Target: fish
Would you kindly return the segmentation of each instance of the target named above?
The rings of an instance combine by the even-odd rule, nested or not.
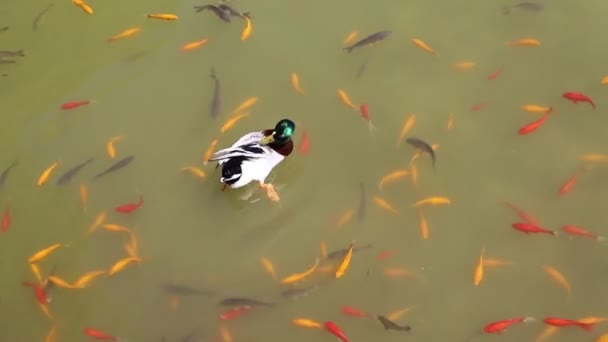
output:
[[[210,110],[212,119],[216,119],[220,115],[222,102],[221,99],[221,86],[219,78],[217,76],[216,71],[214,67],[212,67],[210,76],[214,81],[214,92]]]
[[[233,8],[225,4],[221,4],[217,6],[219,9],[229,13],[231,16],[240,17],[241,19],[248,18],[252,19],[251,18],[250,12],[244,12],[242,13],[237,11]]]
[[[222,299],[219,303],[220,305],[225,306],[259,306],[274,307],[275,305],[274,303],[262,301],[250,298],[242,297],[229,297]]]
[[[411,331],[411,326],[407,325],[399,325],[382,315],[378,315],[377,318],[383,326],[385,330],[389,330],[404,331],[408,332]]]
[[[0,59],[0,64],[8,64],[17,63],[17,61],[13,60]],[[7,74],[2,74],[5,75]]]
[[[107,42],[110,43],[114,42],[114,41],[133,36],[141,31],[141,28],[137,27],[133,27],[124,30],[119,33],[114,35],[107,39]]]
[[[57,185],[64,185],[70,182],[71,180],[80,170],[93,161],[93,158],[91,158],[80,164],[76,165],[76,166],[69,170],[60,177],[58,179],[56,182]]]
[[[349,248],[343,248],[345,249],[336,250],[328,253],[327,258],[328,260],[345,258],[343,257],[349,252]],[[357,246],[359,247],[354,247],[352,251],[354,253],[358,251],[372,247],[372,244],[365,244],[367,245]]]
[[[316,328],[322,328],[322,324],[318,322],[310,319],[302,318],[292,319],[292,323],[297,326],[301,327]]]
[[[529,134],[535,131],[541,127],[545,122],[551,113],[550,112],[546,112],[541,118],[527,124],[523,126],[518,130],[518,134],[520,135],[524,135]]]
[[[543,6],[541,3],[528,1],[524,1],[518,3],[514,5],[508,6],[503,7],[502,14],[507,15],[511,13],[511,9],[518,9],[523,11],[534,12],[539,12],[543,10]]]
[[[424,152],[428,153],[431,157],[433,165],[433,168],[435,168],[436,159],[435,152],[431,145],[420,139],[416,138],[407,138],[406,141],[408,143],[414,147]]]
[[[209,39],[208,38],[204,38],[200,40],[187,43],[186,44],[182,46],[181,50],[184,51],[189,51],[200,47],[204,45],[208,42]]]
[[[83,10],[86,14],[93,14],[94,12],[93,8],[87,4],[82,0],[72,0],[72,3],[76,6]]]
[[[33,27],[33,31],[35,32],[39,29],[38,28],[43,21],[44,18],[46,14],[54,5],[53,3],[52,3],[48,5],[34,18],[32,26]]]
[[[120,160],[105,170],[95,176],[94,175],[94,179],[97,179],[110,173],[125,167],[131,163],[134,159],[134,155],[130,155]]]
[[[201,12],[205,10],[208,10],[212,12],[220,19],[225,22],[230,23],[233,16],[237,16],[243,18],[245,17],[250,18],[250,12],[241,13],[235,10],[229,6],[223,4],[216,6],[217,5],[207,4],[209,5],[194,6],[195,12]]]
[[[392,31],[381,31],[372,34],[362,39],[351,45],[344,48],[344,50],[350,53],[355,49],[360,47],[374,44],[385,39],[389,36],[391,35]]]
[[[246,40],[251,36],[253,28],[251,19],[248,17],[243,17],[246,23],[245,26],[242,31],[240,37],[241,41],[245,41]]]
[[[338,267],[335,273],[335,278],[337,279],[343,277],[350,264],[352,257],[354,245],[354,242],[351,242],[348,248],[347,252]]]
[[[579,92],[566,92],[562,94],[562,97],[571,101],[575,104],[579,102],[584,102],[589,103],[592,107],[594,110],[596,106],[592,99],[584,94]]]
[[[162,13],[158,14],[146,14],[145,17],[151,19],[170,20],[177,20],[178,18],[178,16],[174,14],[169,14]]]
[[[16,57],[20,56],[21,57],[25,57],[24,51],[22,48],[21,50],[13,51],[4,50],[6,51],[0,51],[0,59],[8,58],[9,57]]]
[[[168,293],[175,295],[201,295],[210,296],[214,294],[214,291],[202,290],[198,289],[184,285],[172,283],[166,283],[161,285],[162,290]]]
[[[411,41],[414,46],[424,51],[436,56],[439,54],[425,42],[422,40],[417,38],[413,38]]]
[[[311,291],[315,290],[318,286],[314,285],[306,287],[295,287],[291,288],[281,291],[281,296],[288,298],[294,299],[300,297],[308,295]]]
[[[482,328],[482,332],[489,334],[498,334],[504,331],[512,325],[518,323],[525,323],[534,321],[535,319],[531,317],[519,317],[515,318],[506,319],[489,323]]]
[[[5,26],[5,27],[0,28],[0,33],[3,32],[7,31],[9,30],[9,26]]]
[[[324,322],[324,328],[329,332],[339,339],[342,342],[349,342],[349,339],[338,325],[331,321],[328,321]]]
[[[365,186],[363,181],[361,181],[360,184],[360,193],[359,204],[357,212],[357,218],[358,222],[362,222],[365,218],[367,205],[366,196]]]
[[[0,189],[2,189],[11,170],[18,164],[18,160],[16,160],[11,164],[1,173],[0,174]]]
[[[592,329],[595,324],[596,323],[586,323],[574,320],[567,319],[554,317],[548,317],[543,320],[545,324],[557,327],[561,327],[574,326],[581,328],[587,331],[592,331]]]

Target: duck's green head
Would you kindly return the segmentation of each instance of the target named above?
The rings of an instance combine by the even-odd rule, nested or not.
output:
[[[264,138],[260,141],[260,144],[265,145],[275,142],[275,143],[282,144],[286,143],[290,141],[295,131],[295,123],[288,119],[281,119],[276,125],[271,135]]]

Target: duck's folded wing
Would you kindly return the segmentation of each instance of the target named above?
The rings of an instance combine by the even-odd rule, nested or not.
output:
[[[268,155],[270,152],[268,147],[257,144],[250,144],[246,145],[234,147],[230,147],[216,152],[208,161],[219,161],[228,159],[233,158],[243,158],[248,160],[262,158]]]
[[[232,145],[232,147],[237,147],[245,145],[255,144],[259,143],[259,142],[264,136],[263,132],[250,132],[252,133],[248,133],[243,136]]]

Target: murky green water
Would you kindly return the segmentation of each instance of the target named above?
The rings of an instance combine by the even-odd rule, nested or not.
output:
[[[248,296],[278,303],[274,309],[261,308],[224,324],[237,341],[331,341],[335,338],[324,331],[294,327],[289,320],[298,317],[336,321],[353,341],[463,341],[490,321],[519,316],[580,318],[607,315],[605,286],[607,246],[588,239],[519,234],[509,226],[519,219],[499,202],[505,199],[529,211],[550,229],[573,223],[608,236],[605,208],[605,166],[593,167],[567,196],[559,198],[556,189],[581,166],[576,157],[585,152],[606,152],[608,141],[600,80],[606,73],[604,31],[606,3],[598,0],[579,2],[545,0],[543,12],[500,14],[505,1],[384,2],[348,1],[316,3],[297,1],[234,2],[236,9],[253,12],[254,34],[246,43],[239,40],[243,22],[223,23],[209,13],[193,13],[191,1],[89,1],[96,13],[88,16],[68,1],[56,2],[34,33],[31,21],[49,2],[0,2],[0,27],[11,27],[0,35],[0,50],[24,49],[26,56],[13,65],[0,65],[1,110],[0,169],[19,159],[0,196],[1,207],[13,206],[10,231],[0,234],[0,341],[41,341],[53,323],[58,327],[58,341],[84,341],[83,327],[92,327],[135,341],[174,341],[195,330],[203,341],[219,341],[219,299],[228,296]],[[219,174],[207,165],[208,178],[201,181],[177,171],[184,165],[201,163],[203,153],[233,108],[251,95],[260,98],[251,115],[221,137],[219,147],[228,146],[244,133],[272,127],[279,118],[290,117],[298,123],[296,144],[305,130],[311,138],[309,155],[292,154],[271,176],[275,185],[281,185],[281,203],[241,201],[242,191],[220,192]],[[34,281],[26,260],[32,253],[54,243],[70,244],[40,264],[45,275],[56,265],[58,275],[71,282],[87,271],[108,268],[124,255],[122,234],[100,231],[83,240],[82,233],[102,210],[109,213],[107,221],[135,228],[144,262],[81,290],[53,289],[50,307],[54,320],[45,319],[22,280]],[[263,256],[272,259],[281,277],[308,268],[317,256],[321,239],[333,250],[347,247],[351,240],[374,247],[355,254],[346,276],[335,281],[323,273],[303,283],[321,285],[308,296],[291,301],[280,296],[284,288],[266,274],[258,260]],[[436,172],[425,157],[418,162],[421,183],[414,188],[408,179],[391,184],[380,194],[376,189],[380,176],[408,165],[413,150],[407,145],[394,148],[404,118],[415,112],[418,121],[410,134],[440,145]],[[414,309],[400,321],[414,327],[411,336],[383,330],[378,321],[345,316],[339,308],[347,304],[368,312],[385,313],[409,306]],[[347,54],[341,50],[341,40],[354,28],[365,34],[388,29],[394,32],[385,42]],[[215,297],[183,296],[177,310],[171,310],[159,285],[168,281],[218,291]],[[112,163],[105,154],[105,141],[119,134],[126,138],[117,144],[119,158],[133,154],[136,160],[127,168],[92,183],[92,177]],[[450,196],[452,205],[426,209],[431,239],[420,239],[416,211],[410,207],[417,199],[435,195]],[[517,136],[517,128],[539,117],[518,110],[525,102],[554,106],[557,112],[533,135]],[[358,205],[359,181],[366,183],[368,208],[365,221],[336,229],[330,220]],[[514,261],[515,265],[488,270],[479,288],[472,285],[472,272],[483,245],[487,256]],[[376,132],[372,137],[363,119],[337,100],[336,88],[345,88],[355,103],[368,102]],[[216,67],[223,91],[223,115],[215,122],[208,116],[213,84],[208,72]],[[540,322],[515,327],[497,338],[503,341],[532,341],[544,328]],[[561,329],[551,341],[591,341],[608,329],[600,324],[591,334],[575,328]],[[89,158],[96,158],[68,187],[53,184],[63,171]],[[547,263],[562,271],[573,287],[570,299],[540,268]],[[597,110],[559,98],[564,91],[583,91],[598,103]],[[114,206],[136,200],[142,193],[146,204],[130,217],[113,212]],[[381,271],[386,266],[407,268],[421,275],[418,279],[388,278]],[[537,37],[543,44],[536,48],[508,48],[503,42],[524,37]],[[139,35],[107,45],[106,38],[134,25],[143,28]],[[62,163],[46,186],[34,185],[41,171],[57,160]],[[396,218],[373,204],[370,197],[380,195],[402,213]],[[413,47],[409,41],[418,36],[439,52],[436,58]],[[154,12],[179,14],[177,22],[151,21],[142,16]],[[80,182],[89,185],[90,201],[84,214],[77,194]],[[93,99],[93,104],[66,112],[58,109],[62,102]],[[307,96],[296,95],[289,83],[289,73],[297,72]],[[472,71],[456,71],[449,64],[467,59],[478,63]],[[207,37],[208,45],[184,54],[181,45]],[[377,261],[376,254],[391,249],[399,250],[390,260]],[[446,131],[448,113],[454,113],[454,129]],[[503,67],[504,73],[490,82],[486,76]],[[357,80],[356,71],[367,60],[366,72]],[[480,112],[469,111],[477,102],[487,104]]]

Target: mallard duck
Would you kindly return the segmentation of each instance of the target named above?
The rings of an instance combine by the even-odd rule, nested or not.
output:
[[[268,129],[258,132],[247,133],[239,139],[230,147],[217,151],[208,161],[218,161],[217,167],[222,166],[220,182],[224,184],[224,187],[240,188],[254,181],[259,182],[260,186],[265,189],[269,198],[274,201],[278,201],[279,197],[272,184],[266,184],[265,180],[272,170],[277,165],[293,152],[294,145],[292,139],[295,129],[295,123],[288,119],[282,119],[276,125],[274,129]]]

